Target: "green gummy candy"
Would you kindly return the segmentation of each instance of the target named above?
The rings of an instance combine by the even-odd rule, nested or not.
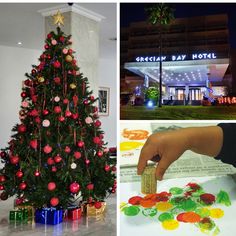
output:
[[[182,189],[178,187],[173,187],[169,189],[169,192],[174,195],[178,195],[183,193],[183,189]]]
[[[157,213],[157,209],[155,208],[145,208],[144,210],[143,208],[142,214],[145,216],[151,216],[152,217],[156,215]]]
[[[160,214],[158,218],[159,221],[162,222],[168,220],[174,219],[174,218],[173,214],[165,212],[165,213]]]
[[[180,206],[183,210],[188,211],[192,211],[196,209],[197,205],[193,200],[189,199],[186,200],[180,203],[182,204]]]
[[[230,206],[231,205],[231,201],[229,196],[228,193],[222,190],[217,194],[216,202],[219,203],[223,204],[227,206]]]
[[[134,216],[138,215],[138,214],[140,211],[139,207],[135,206],[131,206],[124,208],[124,214],[127,216]]]
[[[195,212],[201,216],[202,218],[207,217],[210,215],[210,211],[206,208],[198,208],[198,210],[197,208]]]

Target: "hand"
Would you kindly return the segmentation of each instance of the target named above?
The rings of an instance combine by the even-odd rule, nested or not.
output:
[[[157,165],[156,170],[156,177],[158,180],[162,180],[164,174],[168,167],[184,153],[188,148],[188,138],[182,130],[171,131],[156,133],[152,135],[148,138],[141,151],[138,164],[137,171],[138,175],[142,174],[143,171],[147,164],[147,161],[152,159],[154,156],[159,155],[160,159]]]

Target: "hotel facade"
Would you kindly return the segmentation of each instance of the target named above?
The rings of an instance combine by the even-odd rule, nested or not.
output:
[[[213,15],[185,18],[177,18],[169,25],[163,27],[162,42],[162,56],[159,55],[159,27],[150,24],[146,22],[132,22],[128,28],[121,28],[120,44],[121,82],[121,94],[132,93],[136,90],[139,91],[145,88],[159,84],[159,61],[162,60],[163,70],[162,78],[163,92],[163,103],[171,105],[186,104],[192,105],[199,104],[204,97],[214,98],[228,95],[232,89],[232,77],[230,65],[230,53],[228,23],[228,19],[226,14]]]

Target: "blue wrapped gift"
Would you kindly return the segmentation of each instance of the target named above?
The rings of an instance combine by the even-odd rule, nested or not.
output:
[[[50,208],[43,208],[41,209],[37,209],[35,213],[35,222],[37,223],[46,224],[55,225],[61,223],[63,220],[63,211],[62,209]]]

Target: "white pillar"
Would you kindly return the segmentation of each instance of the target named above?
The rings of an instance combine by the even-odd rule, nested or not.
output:
[[[98,70],[99,48],[99,22],[106,17],[104,17],[96,13],[81,7],[75,4],[71,6],[65,4],[55,7],[46,9],[39,11],[45,18],[45,35],[47,35],[50,31],[55,30],[57,26],[53,25],[53,19],[51,16],[55,14],[58,10],[65,16],[64,22],[64,26],[61,27],[62,31],[69,35],[70,33],[72,36],[72,48],[76,53],[74,54],[80,68],[80,72],[82,72],[84,76],[88,78],[89,84],[96,98],[98,94]]]

